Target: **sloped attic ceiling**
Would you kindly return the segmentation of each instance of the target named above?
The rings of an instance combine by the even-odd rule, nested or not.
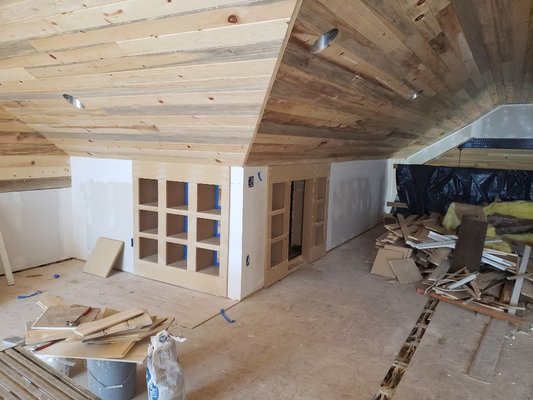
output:
[[[501,104],[533,102],[533,0],[304,0],[297,18],[248,160],[252,164],[270,164],[306,161],[319,158],[343,159],[387,158],[394,155],[409,154],[464,126]],[[336,27],[340,32],[329,48],[317,54],[308,52],[318,36]]]
[[[0,2],[0,104],[22,128],[18,132],[10,121],[0,127],[0,133],[36,132],[70,155],[139,159],[150,159],[238,165],[245,163],[265,164],[388,157],[399,152],[411,153],[479,117],[499,104],[533,102],[533,0],[141,0],[8,0]],[[330,47],[316,55],[308,51],[319,35],[335,27],[340,34]],[[81,99],[86,108],[78,111],[62,99],[65,92]],[[284,40],[290,36],[286,50],[282,53]],[[266,103],[263,119],[260,112]]]
[[[0,2],[0,106],[15,117],[18,125],[0,126],[0,132],[37,132],[70,155],[139,159],[150,159],[242,165],[258,122],[260,112],[298,0],[7,0]],[[63,100],[63,94],[69,94],[81,100],[85,107],[80,111]]]

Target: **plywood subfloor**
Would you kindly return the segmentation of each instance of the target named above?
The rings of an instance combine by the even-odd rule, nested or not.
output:
[[[21,300],[16,300],[18,295],[31,293],[40,289],[44,294],[60,296],[70,303],[101,307],[111,307],[117,309],[126,309],[134,307],[146,308],[149,313],[159,315],[173,315],[177,325],[188,328],[193,328],[218,314],[221,308],[228,309],[235,305],[235,301],[173,286],[142,278],[129,273],[115,271],[108,279],[83,273],[84,261],[70,260],[65,262],[15,273],[16,285],[7,288],[2,281],[0,288],[0,307],[2,307],[2,316],[6,315],[6,321],[0,325],[0,337],[5,337],[14,332],[23,331],[24,323],[36,318],[42,310],[35,304],[39,296]],[[59,274],[61,278],[53,279],[54,274]],[[38,274],[43,275],[39,277],[26,277]]]
[[[172,326],[171,332],[184,335],[188,340],[177,348],[185,376],[187,400],[331,400],[367,400],[372,398],[428,300],[414,292],[414,285],[399,285],[368,273],[375,256],[374,241],[383,231],[374,229],[329,253],[311,266],[304,266],[278,283],[247,298],[229,310],[228,315],[237,321],[230,325],[220,315],[193,329]],[[442,399],[447,398],[485,400],[527,399],[533,391],[530,369],[533,348],[531,335],[509,332],[504,344],[494,383],[489,385],[470,378],[465,375],[474,356],[487,320],[483,317],[439,303],[433,320],[392,400]],[[156,294],[169,296],[165,284],[129,278],[129,274],[117,274],[108,279],[125,278],[113,280],[117,299],[108,294],[100,299],[100,287],[95,289],[93,281],[73,276],[66,280],[79,280],[76,286],[86,299],[99,304],[106,300],[115,307],[144,305],[154,312],[162,308],[179,317],[180,304],[160,300]],[[31,307],[34,302],[30,300],[23,302],[1,300],[0,308],[4,323],[16,327],[17,313],[26,313],[25,306]],[[143,366],[138,368],[138,392],[135,399],[146,399]],[[83,363],[77,363],[78,381],[84,382]],[[141,294],[148,286],[157,293],[144,299]],[[0,294],[4,300],[5,283],[1,283]],[[61,286],[50,279],[47,285]],[[0,325],[3,334],[6,326]]]

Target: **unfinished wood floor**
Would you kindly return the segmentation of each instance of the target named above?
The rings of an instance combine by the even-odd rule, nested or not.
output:
[[[368,274],[375,254],[373,241],[382,231],[377,228],[332,251],[313,265],[303,267],[279,283],[246,299],[227,312],[237,323],[230,324],[218,316],[194,329],[174,327],[172,333],[185,335],[188,340],[179,347],[189,400],[263,399],[302,400],[372,399],[395,357],[423,309],[427,299],[415,293],[412,285],[401,286]],[[488,320],[484,317],[441,303],[394,396],[394,400],[463,399],[531,399],[533,392],[531,369],[533,357],[533,337],[524,333],[512,334],[505,340],[493,383],[489,385],[470,378],[466,375]],[[2,333],[16,334],[21,331],[5,332],[4,326],[15,326],[30,302],[2,302]],[[131,300],[131,306],[145,306],[156,312],[165,301],[142,298],[143,286],[129,288],[117,282],[122,290],[138,292],[137,302]],[[111,292],[104,297],[97,291],[88,291],[88,281],[78,278],[80,290],[98,304],[114,300]],[[136,399],[147,398],[142,391],[143,372],[141,367],[138,375],[139,393]],[[171,304],[174,316],[180,316],[180,304]],[[41,281],[37,289],[46,290],[51,281]],[[62,288],[55,285],[54,294],[61,295]],[[0,294],[6,290],[2,281]]]

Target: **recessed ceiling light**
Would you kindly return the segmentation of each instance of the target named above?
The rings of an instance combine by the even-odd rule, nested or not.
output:
[[[80,109],[84,109],[85,107],[83,103],[77,98],[71,95],[67,94],[63,94],[63,98],[70,104],[76,108]]]
[[[423,92],[423,88],[422,90],[420,90],[417,92],[413,93],[413,94],[410,99],[410,100],[414,100],[420,96],[420,94],[424,93]]]
[[[338,28],[334,28],[330,30],[321,35],[315,42],[310,49],[311,54],[312,53],[318,53],[330,46],[330,45],[337,36],[339,32]]]

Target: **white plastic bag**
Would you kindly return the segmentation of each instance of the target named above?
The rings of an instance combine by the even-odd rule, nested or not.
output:
[[[183,374],[178,360],[175,342],[184,342],[184,338],[171,336],[165,329],[156,335],[151,337],[151,343],[148,349],[148,357],[146,373],[148,400],[186,400]]]

